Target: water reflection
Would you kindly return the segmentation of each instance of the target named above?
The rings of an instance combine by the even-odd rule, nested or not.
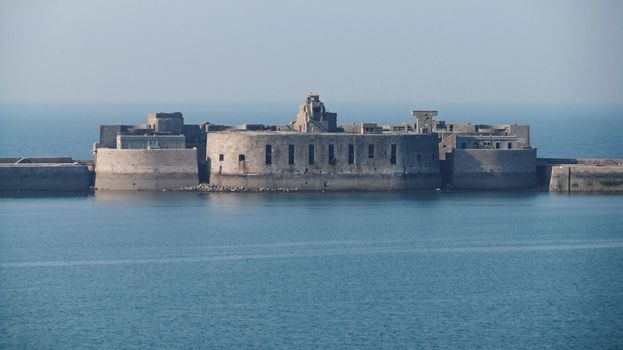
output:
[[[170,205],[195,205],[202,203],[209,206],[216,205],[225,207],[234,206],[250,206],[259,204],[266,206],[298,205],[313,206],[350,206],[358,204],[368,206],[382,206],[389,203],[393,205],[397,202],[406,206],[437,205],[439,201],[444,201],[444,205],[450,204],[463,205],[497,205],[501,200],[508,205],[510,201],[516,200],[518,206],[539,198],[547,197],[549,193],[532,191],[512,192],[474,192],[452,191],[392,192],[291,192],[260,193],[248,192],[239,193],[221,192],[187,192],[165,191],[106,191],[100,190],[95,192],[94,197],[96,201],[104,203],[150,203],[154,205],[162,201]]]

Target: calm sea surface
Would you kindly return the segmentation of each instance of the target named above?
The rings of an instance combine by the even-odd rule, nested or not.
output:
[[[623,348],[623,195],[560,195],[545,193],[312,193],[266,194],[116,193],[98,192],[94,195],[72,196],[28,196],[6,195],[0,197],[0,349],[240,348],[592,348]]]
[[[561,195],[532,192],[510,193],[304,193],[268,194],[118,193],[98,192],[93,195],[30,195],[0,194],[0,349],[67,349],[320,348],[442,348],[491,349],[514,348],[623,348],[623,195]],[[0,157],[66,155],[89,160],[91,143],[97,140],[99,123],[143,123],[147,112],[182,110],[188,123],[209,121],[232,124],[246,122],[284,123],[293,118],[294,106],[195,106],[155,105],[103,106],[90,105],[44,106],[0,105]],[[532,124],[532,142],[539,147],[539,156],[623,158],[623,120],[620,108],[548,109],[454,109],[441,106],[441,119]],[[383,123],[407,121],[409,106],[380,106],[369,108],[328,105],[340,113],[340,121],[373,120]]]

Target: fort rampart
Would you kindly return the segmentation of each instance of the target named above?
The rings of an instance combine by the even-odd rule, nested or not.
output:
[[[435,135],[378,134],[312,133],[264,132],[216,132],[207,134],[207,155],[210,168],[210,183],[217,186],[230,187],[263,188],[296,188],[302,190],[387,190],[410,189],[434,189],[440,186],[440,178],[437,139]]]
[[[95,188],[101,190],[158,190],[175,188],[198,185],[197,149],[115,149],[99,148],[95,155],[95,167],[96,173]]]
[[[505,150],[489,149],[455,149],[447,159],[450,163],[452,188],[457,189],[482,190],[498,190],[530,188],[535,187],[537,182],[536,165],[536,148],[528,149],[509,149]]]

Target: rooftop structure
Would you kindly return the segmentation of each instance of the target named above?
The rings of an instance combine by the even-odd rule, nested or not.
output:
[[[302,132],[312,133],[333,132],[337,132],[337,114],[335,113],[327,112],[324,103],[320,101],[318,94],[313,93],[309,93],[304,104],[300,105],[294,126],[295,131]]]
[[[411,112],[412,116],[416,117],[416,132],[422,134],[431,133],[433,128],[433,118],[438,115],[438,111],[423,111],[415,110]]]
[[[183,125],[184,125],[182,113],[178,112],[168,113],[149,113],[148,116],[147,127],[157,133],[164,133],[179,134],[183,133]]]
[[[503,124],[491,125],[453,122],[449,123],[432,119],[431,121],[432,127],[431,132],[438,134],[439,144],[440,159],[444,160],[450,152],[456,149],[495,149],[499,150],[510,149],[534,149],[530,142],[530,131],[528,125],[508,124]]]

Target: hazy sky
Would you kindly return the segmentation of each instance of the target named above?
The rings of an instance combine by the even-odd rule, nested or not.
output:
[[[502,103],[623,103],[623,1],[524,0],[460,1],[350,1],[328,0],[306,1],[287,0],[267,1],[142,1],[88,0],[62,1],[0,0],[0,102],[124,102],[137,101],[212,102],[300,102],[307,91],[314,91],[330,101]]]

